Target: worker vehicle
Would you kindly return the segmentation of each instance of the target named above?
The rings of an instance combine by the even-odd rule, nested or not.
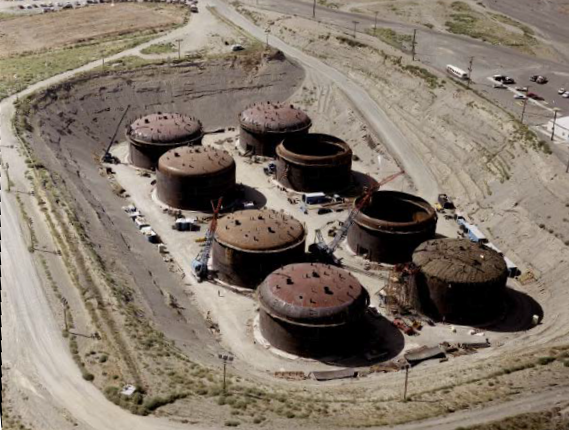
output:
[[[442,207],[440,208],[447,210],[451,210],[455,209],[455,205],[454,204],[447,194],[439,194],[437,203]]]
[[[514,79],[510,77],[507,77],[501,82],[507,85],[514,84],[516,83]]]
[[[516,87],[515,90],[521,92],[528,92],[528,87]]]
[[[495,75],[491,78],[495,81],[499,82],[503,82],[507,77],[504,75]]]
[[[565,88],[561,88],[558,90],[558,94],[561,95],[563,95],[566,91],[566,89]]]
[[[569,91],[568,91],[563,94],[562,95],[563,98],[569,98]]]
[[[548,78],[544,76],[540,75],[533,75],[529,78],[531,82],[535,82],[539,84],[545,84],[548,82]]]
[[[454,77],[465,80],[469,79],[468,73],[461,69],[452,65],[447,65],[446,69],[448,73]]]
[[[514,99],[524,100],[527,99],[527,96],[522,94],[516,94],[515,96],[514,94]]]
[[[494,85],[493,83],[493,88],[498,89],[504,89],[508,88],[502,83],[495,83]]]
[[[198,13],[199,11],[197,6],[196,5],[192,5],[191,7],[190,5],[190,11],[193,13]]]
[[[208,278],[208,268],[207,266],[213,243],[217,226],[218,216],[221,208],[222,198],[219,199],[215,207],[212,201],[213,217],[210,226],[205,237],[205,244],[198,256],[191,262],[191,269],[193,274],[199,282],[201,282]]]
[[[238,44],[235,44],[231,46],[231,50],[234,52],[241,51],[245,49],[242,45]]]

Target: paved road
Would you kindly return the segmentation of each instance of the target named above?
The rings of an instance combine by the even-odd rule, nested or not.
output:
[[[2,341],[3,365],[9,366],[11,374],[26,375],[41,392],[41,406],[65,414],[75,421],[78,429],[115,430],[126,430],[137,429],[148,430],[190,428],[186,425],[180,425],[161,419],[136,417],[113,405],[91,384],[83,380],[79,371],[74,363],[47,301],[41,279],[37,271],[33,255],[28,252],[13,193],[2,198],[4,245],[2,305]],[[413,429],[428,429],[453,430],[457,425],[495,419],[510,415],[512,411],[525,410],[529,407],[546,408],[558,401],[566,389],[560,388],[555,390],[480,410],[468,411],[433,420],[395,428],[400,430]],[[283,44],[284,51],[297,58],[301,59],[331,79],[339,81],[342,87],[356,92],[355,100],[374,110],[374,103],[369,104],[369,96],[337,71],[306,57]],[[0,133],[3,146],[19,144],[10,126],[15,96],[0,103]],[[37,88],[66,79],[80,72],[96,67],[98,63],[94,63],[52,78],[37,84],[20,94],[21,96]],[[247,29],[250,25],[224,5],[216,2],[222,13]],[[398,137],[398,130],[388,124],[388,132],[382,131],[390,139]],[[263,36],[261,29],[251,28],[253,34]],[[377,128],[387,125],[380,120],[375,119]],[[130,50],[115,57],[130,55],[137,50]],[[420,171],[428,178],[429,172],[418,166]],[[415,166],[411,164],[409,171],[417,177],[413,170]],[[17,163],[11,163],[11,169],[19,167]],[[43,221],[35,220],[38,225]],[[422,160],[415,160],[419,165]]]
[[[559,87],[569,87],[569,75],[567,71],[568,56],[561,62],[550,61],[536,58],[507,47],[493,45],[469,37],[436,31],[416,24],[407,24],[378,19],[378,27],[388,27],[399,33],[410,35],[417,29],[417,57],[419,62],[430,66],[444,73],[448,64],[452,64],[464,70],[468,68],[470,58],[475,57],[472,75],[474,87],[516,114],[520,109],[511,95],[498,90],[494,90],[486,78],[495,74],[505,74],[514,78],[522,86],[530,85],[529,77],[534,74],[545,74],[551,79],[548,85],[534,88],[537,92],[553,105],[569,111],[569,99],[561,99],[556,92]],[[358,21],[358,33],[374,27],[374,16],[317,6],[316,19],[326,24],[331,24],[342,28],[351,33],[353,29],[353,20]],[[305,18],[312,19],[312,4],[304,0],[260,0],[251,6],[286,14],[292,14]],[[537,125],[547,121],[542,115],[536,115],[532,122]],[[569,33],[565,27],[565,45]],[[518,0],[507,0],[511,3]]]

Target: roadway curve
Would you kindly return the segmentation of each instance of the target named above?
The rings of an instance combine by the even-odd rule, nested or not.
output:
[[[60,419],[60,428],[71,428],[105,430],[130,430],[134,428],[148,430],[189,428],[183,425],[152,417],[145,418],[134,416],[110,403],[93,385],[83,380],[73,360],[48,302],[42,279],[32,254],[28,250],[14,194],[5,194],[2,204],[4,247],[2,305],[2,365],[9,369],[10,386],[28,397],[27,404],[35,402],[42,408],[28,412],[37,419],[43,418],[38,427],[53,428],[53,415],[67,416],[66,420]],[[424,422],[394,427],[399,430],[426,429],[452,430],[459,425],[484,422],[509,416],[513,411],[546,409],[566,398],[567,387],[558,388],[485,408],[462,412]],[[278,41],[274,41],[275,46],[337,82],[346,90],[353,91],[353,100],[363,107],[381,115],[382,111],[369,97],[366,92],[337,71]],[[64,73],[34,85],[16,96],[6,99],[0,103],[0,134],[3,146],[20,145],[11,125],[15,99],[36,89],[65,80],[76,74],[96,67],[99,63],[92,63],[75,70]],[[222,3],[215,2],[221,13],[257,37],[263,37],[263,32]],[[23,158],[14,151],[4,151],[3,158],[10,163],[10,170],[21,179],[25,166]],[[431,175],[418,158],[407,167],[413,179],[424,175],[427,181]],[[374,118],[374,127],[387,126],[388,131],[382,130],[380,134],[392,139],[400,137],[400,132],[390,124]],[[139,50],[135,49],[118,54],[112,58],[135,54]],[[26,186],[25,182],[14,177],[17,186],[22,190]],[[39,226],[45,227],[43,219],[39,217],[33,221]],[[6,175],[2,174],[3,185],[6,190]],[[401,145],[396,153],[402,152]],[[177,34],[184,33],[176,29]]]

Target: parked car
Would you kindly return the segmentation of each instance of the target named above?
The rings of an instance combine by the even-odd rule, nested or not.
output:
[[[501,75],[493,75],[493,80],[497,81],[498,82],[502,82],[506,77],[507,76]]]
[[[515,96],[514,94],[514,99],[523,100],[527,99],[527,96],[522,94],[516,94]]]
[[[569,91],[568,91],[563,94],[562,95],[563,98],[569,98]]]
[[[527,94],[527,97],[531,99],[540,101],[544,100],[544,98],[535,93],[530,92],[530,93]]]
[[[238,44],[235,44],[231,46],[231,50],[235,52],[236,51],[240,51],[244,50],[244,47],[242,45]]]
[[[497,84],[493,84],[493,88],[502,89],[508,88],[502,83],[495,83]]]
[[[516,87],[515,90],[521,92],[528,92],[528,87]]]
[[[513,78],[509,77],[505,77],[502,81],[502,83],[503,83],[507,85],[511,84],[515,84],[515,80]]]

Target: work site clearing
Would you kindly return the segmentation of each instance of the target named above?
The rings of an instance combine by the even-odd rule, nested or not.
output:
[[[510,68],[519,62],[543,61],[552,71],[569,61],[553,35],[520,13],[505,23],[510,32],[531,37],[530,49],[547,45],[546,60],[531,60],[524,48],[479,41],[476,35],[449,36],[436,14],[445,7],[481,18],[498,15],[487,2],[438,2],[427,29],[433,32],[430,47],[446,58],[433,61],[399,26],[426,19],[425,2],[320,2],[314,4],[304,0],[226,2],[203,0],[196,4],[116,3],[2,20],[0,56],[64,46],[177,25],[111,56],[46,80],[0,103],[6,283],[2,293],[2,419],[6,428],[112,429],[387,427],[397,429],[563,429],[569,427],[568,255],[569,192],[566,186],[567,144],[545,141],[541,106],[528,107],[529,125],[518,120],[517,107],[496,98],[484,82],[495,72],[486,56],[467,85],[443,73],[447,56],[465,68],[460,43],[502,56]],[[382,19],[395,24],[373,22],[374,11],[389,10]],[[186,23],[189,6],[197,8]],[[34,24],[37,37],[25,31]]]

